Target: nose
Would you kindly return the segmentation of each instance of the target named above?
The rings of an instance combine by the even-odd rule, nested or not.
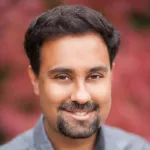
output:
[[[87,90],[84,84],[85,83],[79,83],[74,90],[71,96],[71,100],[74,101],[78,102],[80,104],[84,104],[90,101],[91,101],[91,97],[89,92]]]

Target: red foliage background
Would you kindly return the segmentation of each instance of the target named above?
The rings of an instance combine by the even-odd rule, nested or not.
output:
[[[112,125],[116,126],[143,136],[150,141],[150,99],[149,101],[150,93],[150,50],[149,46],[150,40],[150,17],[150,0],[144,0],[93,0],[65,0],[64,2],[68,4],[83,4],[91,7],[101,12],[121,31],[121,47],[118,55],[115,60],[116,64],[113,74],[112,98],[113,104],[111,112],[106,123]],[[1,46],[0,55],[0,143],[3,143],[11,139],[18,134],[32,127],[36,122],[40,114],[39,100],[34,96],[26,71],[28,62],[23,49],[23,44],[24,34],[31,20],[51,6],[58,4],[53,0],[47,0],[43,1],[37,0],[1,0],[0,5],[0,48]]]

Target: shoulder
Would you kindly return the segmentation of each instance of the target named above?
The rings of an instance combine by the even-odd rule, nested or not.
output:
[[[112,127],[105,125],[104,127],[103,125],[104,138],[105,138],[107,142],[112,143],[112,142],[116,144],[116,146],[122,150],[126,149],[131,150],[150,150],[150,143],[149,143],[144,139],[141,137],[131,133],[125,131],[118,128]]]
[[[32,129],[30,130],[29,130],[21,134],[9,142],[1,146],[0,145],[0,150],[34,150],[34,142],[33,133],[33,129]]]

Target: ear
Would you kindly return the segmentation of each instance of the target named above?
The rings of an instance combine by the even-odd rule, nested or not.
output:
[[[115,70],[116,64],[114,61],[112,64],[112,70]],[[113,72],[112,74],[112,82],[113,80]]]
[[[34,92],[36,95],[39,95],[39,86],[38,79],[34,72],[33,71],[31,66],[29,64],[28,69],[28,74],[30,79],[33,86]]]
[[[115,68],[116,63],[114,61],[112,64],[112,69],[116,69]]]

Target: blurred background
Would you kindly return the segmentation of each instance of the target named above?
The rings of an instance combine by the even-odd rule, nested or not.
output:
[[[112,99],[113,103],[110,115],[106,123],[110,125],[116,126],[144,137],[150,142],[150,0],[65,0],[61,2],[57,0],[0,0],[0,144],[7,142],[20,133],[34,126],[38,119],[41,113],[39,105],[39,101],[34,95],[27,73],[28,60],[26,56],[23,48],[24,34],[31,20],[42,12],[62,3],[69,4],[83,4],[99,11],[119,29],[121,33],[121,45],[119,53],[115,60],[116,66],[113,72]]]

